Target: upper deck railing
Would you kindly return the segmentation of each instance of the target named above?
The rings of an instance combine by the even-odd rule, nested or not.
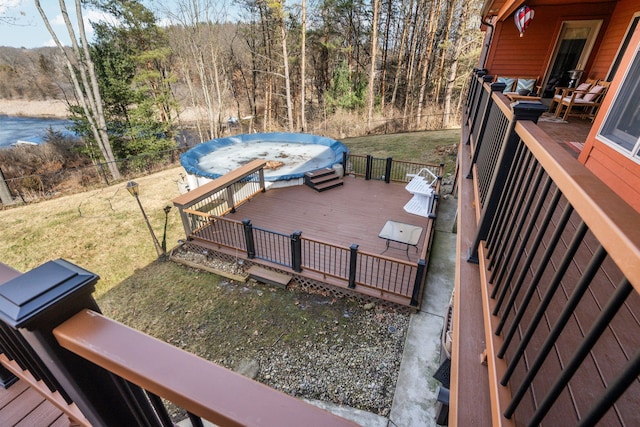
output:
[[[70,416],[74,423],[85,426],[174,426],[162,399],[170,401],[188,412],[192,425],[203,425],[202,420],[208,420],[220,426],[299,426],[302,419],[307,426],[357,426],[354,423],[264,385],[102,316],[92,295],[97,276],[63,260],[51,261],[0,286],[0,362],[33,385],[44,384],[39,390]]]
[[[467,175],[474,188],[477,226],[471,247],[467,248],[470,262],[479,262],[480,288],[485,329],[488,376],[494,425],[632,425],[640,423],[637,402],[640,391],[640,244],[640,215],[535,124],[536,116],[545,108],[534,104],[510,104],[499,88],[480,73],[473,77],[463,137],[470,160]],[[454,326],[453,378],[457,376],[465,332]],[[458,382],[452,382],[453,408],[474,404],[456,400]],[[460,307],[470,295],[458,294],[460,282],[456,286],[456,301]],[[459,319],[466,313],[458,311],[453,317]],[[452,415],[455,424],[458,420],[455,409]]]

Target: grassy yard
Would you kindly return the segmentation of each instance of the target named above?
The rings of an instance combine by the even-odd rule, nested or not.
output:
[[[387,356],[389,369],[396,369],[399,363],[393,354],[401,353],[407,317],[379,310],[365,310],[361,303],[251,284],[238,284],[212,274],[157,260],[155,249],[137,204],[123,182],[109,187],[0,211],[0,261],[21,271],[27,271],[51,259],[64,258],[101,276],[95,295],[101,308],[106,315],[144,332],[231,368],[246,358],[258,359],[263,367],[258,380],[289,393],[341,403],[384,414],[387,409],[395,380],[385,379],[386,384],[362,395],[343,389],[344,378],[337,373],[344,368],[344,377],[359,368],[369,369]],[[432,163],[444,162],[447,173],[453,173],[459,131],[453,130],[354,138],[343,140],[353,153]],[[175,168],[136,179],[140,186],[140,199],[159,240],[162,240],[165,216],[162,209],[179,194],[177,184],[183,168]],[[312,382],[301,385],[292,379],[290,384],[275,371],[310,371],[313,367],[335,372],[335,383],[316,389]],[[184,233],[177,209],[169,212],[167,227],[167,248],[173,248]],[[327,365],[322,367],[319,360],[309,358],[318,353],[324,354]],[[355,361],[347,366],[342,360],[347,352]],[[387,378],[378,373],[372,377]]]
[[[445,175],[454,173],[457,148],[460,136],[460,129],[456,130],[448,130],[421,132],[417,132],[349,138],[342,141],[354,154],[369,154],[381,158],[391,157],[398,160],[421,162],[433,164],[445,163]]]

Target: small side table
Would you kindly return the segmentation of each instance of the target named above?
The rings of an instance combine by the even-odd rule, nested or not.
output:
[[[422,233],[423,228],[419,226],[388,220],[380,232],[379,237],[386,240],[386,249],[381,253],[385,253],[390,248],[390,242],[394,242],[406,245],[406,250],[407,258],[409,259],[408,251],[410,245],[417,249],[417,245]]]

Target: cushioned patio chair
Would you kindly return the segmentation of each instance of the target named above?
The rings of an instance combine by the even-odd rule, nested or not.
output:
[[[549,112],[555,113],[561,101],[565,97],[570,96],[571,91],[578,91],[577,96],[582,97],[583,93],[588,92],[591,87],[595,85],[599,81],[596,79],[587,79],[575,88],[561,87],[556,87],[549,108]]]
[[[610,83],[605,81],[599,81],[590,87],[588,91],[580,91],[576,89],[569,89],[564,92],[562,98],[559,102],[555,112],[556,118],[562,115],[562,119],[566,122],[569,115],[577,115],[583,118],[594,118],[609,87]],[[574,112],[575,108],[579,112]]]

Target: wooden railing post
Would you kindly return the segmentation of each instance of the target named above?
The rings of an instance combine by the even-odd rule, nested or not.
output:
[[[259,179],[259,183],[261,190],[262,194],[266,192],[265,180],[264,173],[264,169],[262,168],[258,170]]]
[[[295,231],[291,235],[291,253],[292,259],[291,261],[292,265],[292,269],[297,272],[302,272],[302,253],[301,255],[302,248],[301,241],[301,237],[302,231]]]
[[[248,218],[242,221],[244,228],[245,240],[247,255],[248,258],[251,259],[255,258],[256,253],[255,252],[255,244],[253,232],[253,226]]]
[[[373,160],[373,156],[367,153],[366,160],[365,180],[369,180],[371,179],[372,171]]]
[[[357,254],[359,245],[355,244],[351,244],[350,249],[349,275],[349,279],[348,288],[354,289],[356,285],[355,282],[357,267]]]
[[[514,115],[506,133],[504,141],[498,154],[498,159],[488,190],[486,200],[482,208],[480,219],[473,244],[469,250],[467,259],[469,262],[478,263],[478,247],[481,241],[486,239],[490,226],[494,216],[503,191],[503,187],[514,159],[517,147],[521,142],[520,138],[515,131],[515,125],[518,120],[528,120],[536,122],[542,113],[548,110],[542,103],[525,103],[517,102],[512,105]]]
[[[345,176],[348,175],[351,171],[348,166],[348,159],[349,153],[346,151],[345,150],[342,154],[342,161],[344,174]]]
[[[58,391],[77,405],[89,422],[94,426],[139,425],[154,426],[160,424],[142,389],[113,375],[107,371],[60,347],[52,330],[83,309],[99,310],[92,296],[98,276],[64,260],[57,260],[48,262],[3,284],[0,288],[0,317],[7,327],[13,328],[30,348],[32,363],[43,367],[45,375],[53,377],[48,382],[49,388],[54,382]]]

